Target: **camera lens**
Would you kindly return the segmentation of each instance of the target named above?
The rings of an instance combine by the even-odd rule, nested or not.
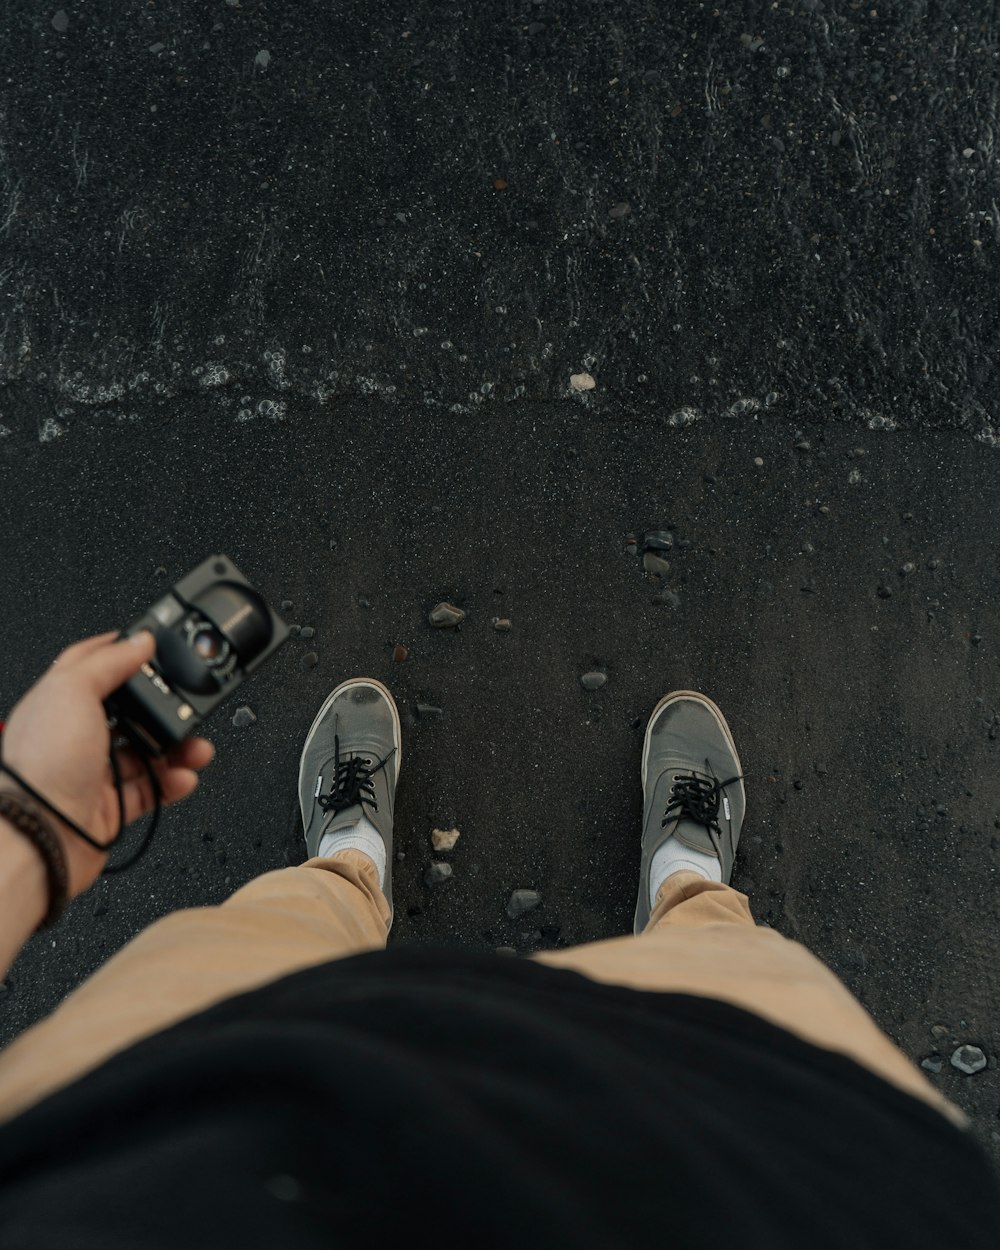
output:
[[[216,630],[203,627],[194,632],[191,644],[193,649],[199,657],[208,662],[215,660],[220,656],[226,644]]]

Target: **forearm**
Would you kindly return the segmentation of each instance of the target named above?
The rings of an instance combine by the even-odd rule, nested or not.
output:
[[[48,908],[48,882],[45,864],[38,850],[19,830],[0,817],[0,977],[4,977],[24,944],[45,916]]]

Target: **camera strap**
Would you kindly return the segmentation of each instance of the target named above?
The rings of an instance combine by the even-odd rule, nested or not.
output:
[[[119,806],[120,825],[115,837],[109,843],[100,843],[73,821],[55,807],[17,773],[2,761],[3,725],[0,721],[0,773],[6,772],[33,797],[56,816],[77,835],[95,849],[103,853],[108,853],[121,837],[125,822],[125,812],[121,774],[113,742],[109,759],[114,777]],[[119,726],[119,732],[135,749],[147,772],[155,799],[155,808],[150,826],[134,854],[123,863],[105,866],[101,875],[117,873],[133,866],[147,850],[158,823],[162,804],[162,789],[149,758],[149,752],[144,743],[128,732],[124,726]]]

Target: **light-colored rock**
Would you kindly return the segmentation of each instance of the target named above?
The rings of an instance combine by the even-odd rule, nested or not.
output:
[[[987,1058],[981,1048],[967,1044],[957,1048],[951,1057],[951,1064],[958,1070],[970,1075],[979,1072],[987,1066]]]
[[[437,852],[447,852],[453,850],[460,836],[460,831],[456,828],[448,830],[443,830],[435,828],[431,834],[431,838],[433,849]]]

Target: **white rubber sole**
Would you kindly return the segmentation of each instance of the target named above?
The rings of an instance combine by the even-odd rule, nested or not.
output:
[[[746,807],[745,785],[742,778],[743,770],[730,727],[718,706],[709,697],[695,691],[680,690],[669,693],[661,698],[650,715],[645,734],[641,765],[641,777],[644,795],[647,775],[647,767],[652,727],[662,709],[670,703],[679,699],[691,699],[699,702],[708,708],[721,724],[727,741],[733,753],[740,778],[739,782],[745,811]]]
[[[353,678],[340,683],[327,697],[316,716],[307,735],[302,751],[298,781],[302,819],[306,823],[306,814],[301,797],[305,757],[313,737],[333,702],[344,690],[356,686],[366,686],[377,689],[387,698],[392,712],[397,784],[401,766],[401,725],[397,708],[393,695],[385,685],[376,679],[366,678]]]

